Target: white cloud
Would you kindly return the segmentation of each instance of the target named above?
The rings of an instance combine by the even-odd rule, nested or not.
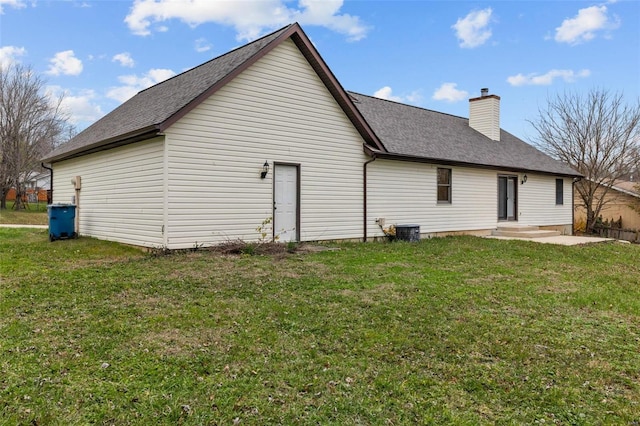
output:
[[[63,100],[62,107],[66,109],[70,115],[71,121],[75,124],[86,122],[92,123],[102,117],[104,114],[100,106],[100,105],[91,102],[96,98],[95,92],[92,90],[85,90],[76,95],[68,94]]]
[[[406,103],[414,104],[415,105],[419,105],[422,101],[423,97],[420,93],[419,91],[414,91],[404,97]]]
[[[104,114],[100,106],[95,102],[97,97],[95,91],[91,90],[82,90],[78,93],[74,93],[59,86],[48,86],[47,91],[53,99],[57,99],[63,95],[63,100],[61,106],[62,111],[69,115],[71,123],[75,125],[86,123],[91,123],[101,118]]]
[[[3,6],[9,6],[15,8],[22,8],[26,6],[24,1],[20,0],[0,0],[0,14],[3,14],[4,12]]]
[[[343,5],[343,0],[326,0],[322,1],[314,0],[300,0],[299,4],[303,9],[302,11],[298,10],[293,11],[291,22],[297,21],[304,25],[311,25],[327,27],[333,31],[346,35],[349,41],[358,41],[365,37],[370,28],[360,22],[360,17],[344,14],[338,14]]]
[[[343,5],[343,0],[299,0],[297,9],[287,7],[288,0],[258,0],[236,1],[212,0],[193,0],[186,2],[167,0],[136,0],[125,19],[126,24],[135,35],[150,35],[152,24],[177,19],[193,27],[208,22],[235,27],[238,40],[254,40],[265,32],[297,21],[304,25],[322,26],[347,36],[349,41],[356,41],[365,37],[369,28],[360,21],[359,17],[346,14],[338,14]]]
[[[373,96],[382,99],[394,101],[398,102],[402,102],[402,98],[401,97],[392,95],[392,88],[388,86],[385,86],[374,92]]]
[[[534,85],[551,85],[555,79],[560,78],[566,82],[571,83],[575,81],[579,78],[586,78],[591,74],[590,70],[584,69],[577,72],[570,70],[561,70],[553,69],[544,74],[540,75],[533,73],[527,75],[519,74],[507,78],[507,82],[513,86]]]
[[[20,62],[18,58],[26,54],[26,49],[22,47],[10,46],[4,46],[0,48],[0,68],[5,68]]]
[[[460,41],[460,47],[467,48],[472,48],[477,47],[483,44],[491,37],[492,33],[491,29],[489,27],[491,20],[492,10],[490,7],[485,9],[471,12],[463,18],[459,18],[456,23],[451,27],[456,31],[456,36]]]
[[[72,124],[77,125],[81,123],[91,123],[97,120],[105,114],[95,101],[97,97],[95,91],[91,90],[82,90],[78,93],[74,93],[59,86],[49,86],[46,91],[51,94],[55,98],[63,97],[61,107],[63,112],[69,115],[69,120]]]
[[[195,50],[200,53],[205,52],[211,49],[212,45],[204,38],[200,38],[196,40],[195,41]]]
[[[119,62],[121,66],[128,67],[134,67],[135,63],[129,52],[124,52],[114,55],[112,59],[113,62]]]
[[[124,85],[110,88],[107,93],[107,97],[122,102],[128,100],[140,91],[167,79],[175,75],[176,73],[169,69],[152,69],[142,76],[132,75],[119,76],[118,79]]]
[[[457,83],[447,82],[441,85],[440,87],[435,90],[432,99],[439,101],[444,101],[453,103],[458,101],[465,100],[469,97],[469,93],[466,91],[457,89]]]
[[[83,69],[82,61],[74,56],[73,50],[68,50],[66,51],[58,52],[50,61],[50,67],[46,74],[55,75],[79,75]]]
[[[598,31],[615,29],[619,27],[620,23],[618,19],[609,17],[607,7],[604,5],[580,9],[574,18],[565,19],[560,26],[556,28],[555,41],[562,43],[567,43],[573,45],[582,43],[591,40],[596,37],[596,32]]]
[[[374,92],[373,96],[378,98],[397,102],[413,104],[419,104],[422,100],[422,96],[419,91],[414,91],[406,95],[402,96],[394,95],[391,87],[385,86]]]

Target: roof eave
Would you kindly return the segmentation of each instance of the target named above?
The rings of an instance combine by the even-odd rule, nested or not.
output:
[[[445,165],[476,168],[495,170],[507,170],[515,172],[528,173],[533,173],[574,178],[580,178],[584,176],[577,173],[562,173],[532,169],[509,166],[491,165],[458,161],[446,159],[442,159],[430,157],[425,157],[403,154],[379,151],[364,144],[364,150],[367,155],[383,159],[412,162],[436,164]]]
[[[620,187],[614,184],[613,185],[604,183],[599,183],[597,182],[593,179],[585,178],[585,180],[587,180],[601,186],[605,186],[609,188],[619,192],[636,198],[640,198],[640,193]]]
[[[53,163],[81,156],[126,145],[155,137],[160,136],[161,132],[156,124],[145,128],[109,139],[103,140],[57,155],[43,158],[41,161],[45,163]]]
[[[627,195],[631,196],[635,198],[640,198],[640,193],[638,193],[616,186],[612,186],[611,188],[617,191]]]

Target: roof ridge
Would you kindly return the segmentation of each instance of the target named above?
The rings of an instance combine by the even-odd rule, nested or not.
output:
[[[376,100],[383,101],[399,105],[421,110],[440,114],[452,117],[457,118],[463,119],[468,121],[468,117],[465,117],[443,112],[414,105],[407,104],[405,103],[387,99],[380,98],[373,96],[360,93],[349,90],[347,90],[347,93],[366,97],[372,99]]]
[[[283,32],[287,29],[296,23],[291,23],[281,28],[264,35],[261,37],[250,42],[246,44],[241,45],[231,50],[186,70],[171,77],[139,91],[137,94],[142,93],[151,89],[157,86],[184,75],[209,64],[212,62],[236,52],[241,49],[247,48],[255,44],[268,37],[270,37],[279,32]]]

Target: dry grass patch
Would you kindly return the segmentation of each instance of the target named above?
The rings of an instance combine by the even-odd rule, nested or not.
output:
[[[541,286],[538,290],[539,293],[565,294],[569,294],[577,292],[579,289],[579,284],[570,281],[566,282],[559,281],[545,286]]]
[[[165,295],[148,295],[137,289],[127,288],[114,295],[111,304],[112,308],[136,308],[145,316],[150,316],[160,314],[164,312],[168,312],[183,307],[184,302],[179,302]]]
[[[209,330],[205,333],[195,332],[192,330],[186,330],[174,328],[166,328],[156,331],[150,331],[141,336],[138,347],[153,351],[155,355],[163,357],[168,356],[190,356],[195,353],[204,351],[208,352],[215,351],[222,341],[224,341],[224,335],[232,331],[227,329],[217,328]]]
[[[390,300],[398,301],[404,299],[404,296],[398,292],[397,284],[393,283],[382,283],[372,287],[357,289],[344,289],[340,290],[339,294],[344,297],[350,298],[367,305],[379,305],[387,303]]]

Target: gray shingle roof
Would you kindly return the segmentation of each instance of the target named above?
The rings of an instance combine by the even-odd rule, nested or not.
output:
[[[44,161],[47,162],[87,150],[94,146],[105,145],[112,141],[149,129],[158,128],[163,123],[240,66],[288,29],[290,25],[259,39],[155,85],[140,92],[67,142],[48,154]]]
[[[125,143],[150,137],[170,125],[186,111],[247,66],[278,43],[273,42],[290,29],[289,35],[296,37],[296,43],[361,134],[369,147],[384,145],[387,154],[407,156],[417,159],[473,165],[514,170],[534,171],[579,177],[576,172],[503,130],[499,142],[493,141],[469,127],[467,119],[354,93],[346,93],[297,24],[292,24],[259,39],[140,92],[76,136],[47,155],[43,161],[51,162]]]
[[[468,119],[360,94],[349,92],[357,108],[371,127],[389,153],[455,163],[471,164],[508,170],[534,171],[571,176],[580,176],[574,170],[545,154],[508,132],[501,130],[500,141],[494,141],[470,127]]]

